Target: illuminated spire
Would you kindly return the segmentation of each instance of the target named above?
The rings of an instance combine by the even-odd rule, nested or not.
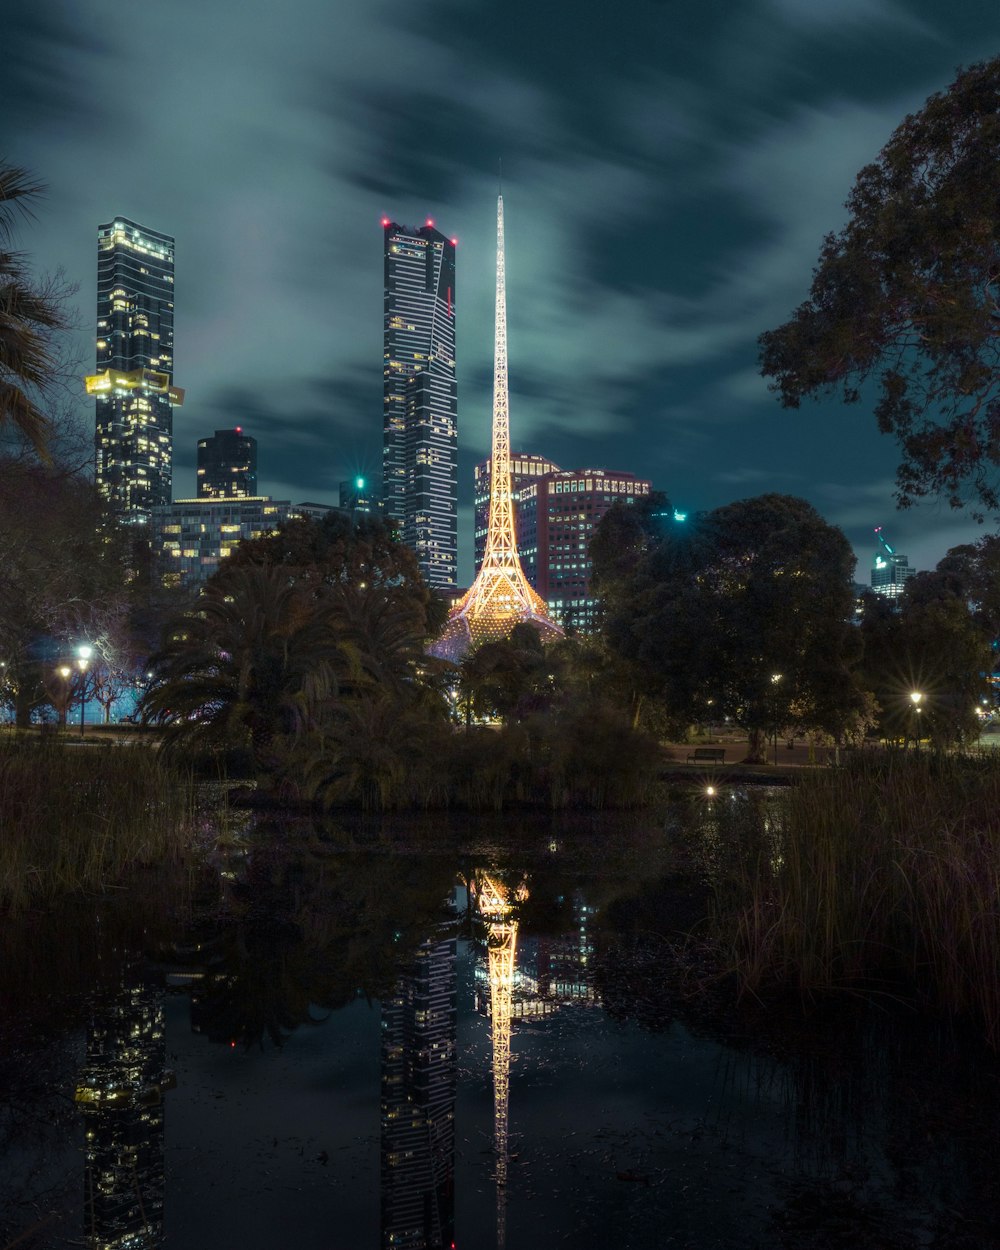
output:
[[[493,1057],[495,1177],[497,1192],[497,1250],[504,1250],[505,1242],[506,1189],[509,1151],[508,1117],[512,994],[516,956],[517,922],[511,915],[512,909],[505,890],[485,874],[479,885],[479,909],[488,927],[487,939],[490,995],[491,1034]]]
[[[497,221],[497,265],[491,479],[488,530],[483,564],[471,588],[451,612],[441,637],[431,648],[431,653],[457,662],[471,647],[507,637],[516,623],[530,622],[545,639],[563,635],[561,627],[549,618],[547,604],[533,589],[524,574],[517,552],[510,468],[509,410],[503,200],[498,194]]]

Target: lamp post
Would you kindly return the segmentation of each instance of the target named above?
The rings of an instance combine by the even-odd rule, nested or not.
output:
[[[920,705],[923,699],[923,692],[916,691],[912,691],[910,695],[914,716],[913,733],[915,746],[915,750],[919,753],[919,719],[922,709]]]
[[[66,723],[71,697],[70,678],[72,674],[72,668],[67,664],[63,664],[58,668],[58,673],[62,680],[62,688],[60,693],[61,701],[61,706],[57,708],[58,722],[62,726]]]
[[[80,737],[84,736],[85,710],[87,698],[86,678],[87,670],[93,650],[90,645],[84,644],[77,647],[77,665],[81,674],[81,699],[80,722]]]
[[[777,764],[777,739],[778,721],[777,717],[778,711],[777,702],[778,686],[782,679],[783,674],[779,673],[772,673],[770,678],[773,689],[772,704],[773,736],[773,760],[775,767]]]

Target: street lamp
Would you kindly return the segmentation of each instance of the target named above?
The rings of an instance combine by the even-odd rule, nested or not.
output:
[[[919,752],[919,719],[922,709],[920,705],[924,697],[921,691],[911,691],[910,697],[914,713],[914,719],[913,732],[914,736],[915,750]]]
[[[90,659],[93,653],[93,648],[86,643],[77,647],[77,665],[81,674],[81,701],[80,724],[80,736],[83,737],[84,733],[85,710],[87,698],[86,675]]]
[[[57,710],[59,726],[66,723],[71,697],[71,690],[69,684],[69,680],[72,674],[72,669],[69,665],[64,663],[58,668],[58,673],[62,680],[62,688],[60,692],[60,706]]]
[[[772,707],[773,729],[773,745],[774,765],[777,766],[777,741],[778,735],[777,710],[777,688],[782,679],[783,674],[779,673],[772,673],[770,678],[773,689]]]

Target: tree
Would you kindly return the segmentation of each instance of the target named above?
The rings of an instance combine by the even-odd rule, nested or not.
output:
[[[142,700],[143,718],[166,726],[167,745],[248,745],[261,778],[274,779],[281,769],[290,742],[318,719],[323,704],[335,696],[340,678],[346,673],[357,679],[357,667],[330,627],[329,614],[318,610],[305,589],[291,582],[281,570],[268,567],[226,567],[213,577],[195,606],[176,620],[161,651],[150,661],[155,681]]]
[[[868,595],[860,629],[864,652],[859,675],[865,686],[873,692],[881,710],[880,725],[883,734],[892,738],[929,737],[941,746],[973,739],[978,732],[977,708],[987,689],[986,676],[993,664],[989,636],[950,577],[935,571],[916,575],[907,585],[897,611],[879,596]],[[917,703],[911,699],[913,692],[922,696]]]
[[[668,532],[638,560],[604,626],[608,646],[639,667],[650,688],[662,697],[672,718],[681,723],[703,723],[729,717],[749,732],[749,758],[763,759],[767,734],[794,721],[838,735],[863,698],[850,673],[859,651],[851,622],[854,556],[842,532],[826,523],[806,501],[788,496],[767,495],[725,506]]]
[[[47,444],[51,423],[44,406],[57,373],[57,353],[53,347],[53,332],[67,328],[57,284],[40,285],[31,279],[23,256],[10,249],[17,217],[31,218],[31,205],[42,194],[43,186],[22,169],[0,164],[0,427],[11,425],[48,461]]]
[[[92,484],[75,473],[21,459],[0,457],[0,656],[7,675],[7,695],[14,705],[18,725],[26,725],[34,708],[47,701],[45,679],[64,659],[75,660],[75,644],[98,639],[101,621],[123,609],[128,593],[122,537],[104,523],[100,498]]]
[[[903,457],[897,475],[897,497],[902,507],[928,494],[943,494],[954,508],[963,505],[970,490],[974,503],[993,511],[1000,506],[996,469],[1000,462],[1000,316],[997,284],[1000,272],[1000,57],[963,70],[947,91],[932,96],[918,113],[904,119],[876,160],[860,171],[846,205],[851,216],[843,231],[826,236],[808,298],[784,325],[760,336],[761,369],[786,407],[797,408],[804,398],[839,394],[845,403],[858,403],[872,382],[877,388],[876,415],[880,431],[896,437]]]

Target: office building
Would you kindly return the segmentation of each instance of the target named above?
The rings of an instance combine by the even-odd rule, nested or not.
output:
[[[488,458],[475,466],[474,475],[474,506],[475,572],[480,572],[485,552],[488,530],[492,459]],[[517,506],[521,491],[530,481],[547,473],[559,471],[559,466],[542,456],[512,451],[510,455],[510,473],[516,525]]]
[[[457,577],[457,397],[455,351],[455,245],[429,222],[415,230],[384,218],[384,345],[383,504],[386,514],[398,524],[401,539],[412,549],[430,586],[451,589]]]
[[[96,398],[96,482],[112,515],[125,523],[147,523],[152,508],[170,503],[172,490],[172,409],[183,402],[184,392],[173,385],[174,315],[174,239],[120,217],[99,227],[98,250],[96,372],[85,379],[87,392]]]
[[[239,542],[273,533],[284,521],[301,514],[287,501],[278,501],[265,496],[240,499],[218,499],[202,498],[179,500],[167,506],[153,508],[151,513],[150,540],[156,576],[163,586],[195,587],[205,582]]]
[[[248,498],[257,496],[257,440],[242,431],[242,426],[231,429],[216,430],[213,437],[199,440],[197,446],[197,493],[199,498]]]
[[[627,473],[595,469],[552,472],[527,483],[519,493],[517,516],[517,543],[525,576],[541,597],[547,601],[551,617],[565,626],[584,632],[594,627],[597,604],[590,587],[592,564],[588,548],[601,519],[617,500],[629,505],[649,495],[652,483]]]
[[[891,547],[886,540],[880,526],[874,529],[879,545],[874,556],[871,572],[871,589],[874,594],[897,602],[903,593],[906,583],[915,575],[917,570],[909,565],[908,558]]]
[[[375,483],[363,476],[359,475],[339,483],[339,505],[342,510],[349,512],[353,515],[362,514],[375,515],[381,512],[381,502]]]

